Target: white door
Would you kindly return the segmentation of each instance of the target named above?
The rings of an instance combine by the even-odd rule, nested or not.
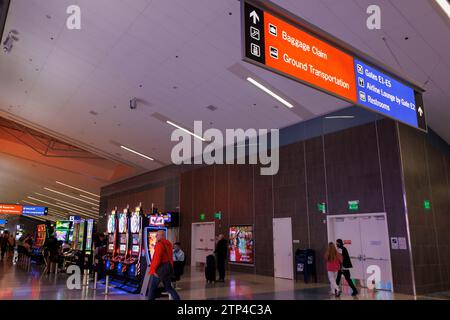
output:
[[[380,277],[374,277],[369,281],[375,285],[375,289],[392,290],[392,285],[391,280],[392,276],[391,272],[390,251],[390,247],[386,219],[384,215],[377,215],[360,218],[361,241],[362,251],[362,260],[365,272],[364,284],[366,287],[368,278],[375,272],[379,272]]]
[[[371,284],[374,284],[376,289],[388,290],[392,291],[392,274],[390,256],[389,238],[386,217],[384,213],[379,214],[364,214],[340,216],[328,216],[328,240],[334,242],[339,238],[343,240],[351,258],[353,267],[351,270],[351,277],[358,280],[363,287],[367,287],[367,281],[369,280]],[[379,277],[372,276],[379,271]]]
[[[214,221],[209,223],[192,223],[192,237],[191,244],[192,242],[191,260],[191,264],[194,266],[200,264],[205,264],[207,255],[213,254],[215,247],[215,225]]]
[[[362,250],[361,243],[361,237],[359,223],[359,218],[352,216],[347,217],[339,217],[332,220],[333,228],[333,235],[329,239],[330,242],[334,242],[336,244],[336,239],[343,239],[344,245],[347,249],[350,256],[353,268],[352,267],[351,274],[352,278],[363,280],[364,278],[363,263],[361,259],[361,254]]]
[[[277,218],[273,220],[273,233],[274,255],[274,277],[278,278],[293,279],[294,276],[293,271],[292,242],[292,227],[291,218]]]

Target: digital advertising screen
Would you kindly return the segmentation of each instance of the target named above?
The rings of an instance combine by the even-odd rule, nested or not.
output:
[[[229,261],[233,263],[254,264],[254,248],[253,229],[253,225],[237,225],[229,227]]]

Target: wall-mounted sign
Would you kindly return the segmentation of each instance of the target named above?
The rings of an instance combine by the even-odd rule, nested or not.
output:
[[[399,249],[406,250],[407,248],[406,238],[404,237],[400,237],[398,238],[399,244]]]
[[[430,200],[424,200],[424,201],[423,205],[425,210],[430,210],[431,208]]]
[[[204,221],[205,219],[205,215],[206,214],[202,213],[200,215],[200,221]]]
[[[7,224],[8,220],[4,219],[0,219],[0,226],[5,226]]]
[[[76,221],[81,220],[81,217],[79,216],[75,216],[71,215],[70,217],[69,215],[69,221]]]
[[[359,210],[359,200],[350,200],[352,201],[348,201],[348,209],[351,211],[355,211]]]
[[[38,216],[43,216],[48,214],[48,209],[47,207],[31,206],[23,206],[22,213],[23,215]]]
[[[222,216],[222,214],[219,210],[219,212],[217,212],[214,214],[214,218],[220,220],[221,220]]]
[[[422,130],[427,131],[422,94],[411,85],[407,85],[375,67],[369,65],[343,44],[318,30],[308,23],[283,12],[283,9],[267,1],[261,2],[245,0],[241,9],[243,48],[243,60],[262,67],[347,101]]]
[[[22,207],[21,205],[5,204],[0,204],[0,214],[19,215],[23,214],[22,213]]]
[[[395,250],[399,249],[398,238],[399,237],[391,237],[391,247],[394,251]]]
[[[317,203],[317,209],[319,213],[326,213],[326,204],[323,202],[319,203]]]

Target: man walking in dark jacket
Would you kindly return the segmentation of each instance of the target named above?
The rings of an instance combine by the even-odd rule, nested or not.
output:
[[[224,282],[225,276],[225,265],[227,257],[228,250],[228,246],[227,241],[224,237],[223,234],[219,234],[218,238],[218,242],[217,242],[215,251],[217,259],[217,267],[219,274],[219,278],[218,282]]]
[[[341,277],[343,274],[347,282],[352,290],[352,296],[357,296],[358,292],[351,279],[350,270],[352,267],[352,265],[350,257],[348,251],[344,246],[342,239],[337,239],[336,242],[337,247],[341,250],[342,258],[343,258],[342,262],[342,266],[340,270],[338,272],[336,282],[339,287],[340,283]]]

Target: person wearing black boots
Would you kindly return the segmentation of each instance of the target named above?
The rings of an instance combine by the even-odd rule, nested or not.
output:
[[[352,290],[352,296],[357,296],[358,292],[351,279],[350,270],[352,267],[352,265],[350,257],[348,251],[345,247],[341,238],[336,240],[336,245],[341,252],[342,258],[342,266],[340,270],[338,271],[336,281],[336,283],[339,287],[340,283],[341,277],[343,274],[347,282]]]

